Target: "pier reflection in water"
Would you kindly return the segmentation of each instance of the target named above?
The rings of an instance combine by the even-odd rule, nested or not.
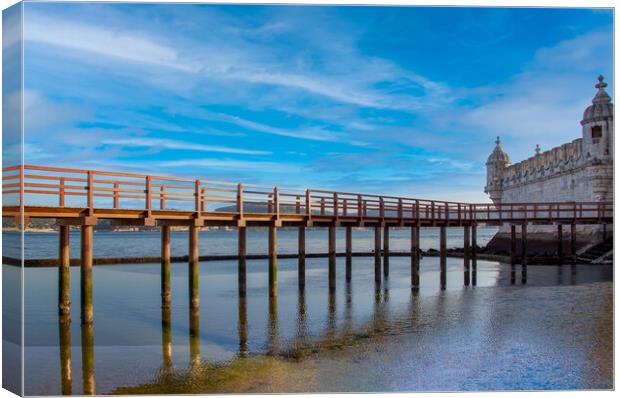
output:
[[[280,261],[279,296],[269,298],[265,262],[248,260],[247,296],[239,297],[236,284],[236,262],[201,263],[201,308],[188,312],[185,266],[171,267],[172,306],[160,309],[159,270],[156,265],[137,265],[96,267],[95,304],[95,322],[89,326],[54,316],[57,331],[55,359],[49,359],[33,345],[26,348],[26,375],[30,394],[91,394],[148,392],[327,391],[332,390],[353,391],[498,388],[498,380],[507,382],[503,360],[485,358],[485,351],[503,349],[487,345],[497,339],[521,348],[522,325],[513,325],[514,308],[527,308],[529,300],[546,303],[546,288],[559,285],[595,286],[599,281],[611,280],[610,268],[579,266],[515,266],[479,261],[470,270],[470,286],[465,286],[463,259],[447,258],[444,290],[438,258],[424,258],[420,268],[420,288],[410,289],[409,258],[391,258],[390,279],[380,284],[375,284],[373,259],[353,259],[352,280],[347,284],[345,276],[345,258],[337,263],[337,284],[334,293],[329,290],[327,259],[307,259],[306,289],[298,290],[296,261]],[[556,358],[575,355],[582,361],[589,353],[591,327],[555,332],[553,349],[557,350]],[[496,370],[474,377],[459,373],[450,366],[451,361],[468,361],[472,364],[498,361]],[[367,356],[368,379],[355,385],[336,377],[361,366]],[[416,364],[407,362],[400,370],[391,365],[391,358],[377,359],[377,350],[390,352],[394,344],[403,352],[393,353],[394,361],[417,358],[428,358]],[[322,365],[333,372],[319,381],[311,377],[305,385],[295,375],[325,373],[315,368],[324,356],[332,361]],[[47,316],[39,315],[39,331],[36,335],[27,324],[27,341],[46,340]],[[443,361],[444,371],[452,372],[449,380],[436,376],[434,383],[410,376],[411,372],[427,373],[431,380],[438,371],[436,361]],[[27,309],[34,319],[50,304],[34,296],[27,299]],[[571,302],[552,302],[542,310],[547,317],[573,303],[567,295],[560,298]],[[550,343],[545,338],[527,332],[532,351]],[[529,375],[518,379],[527,385],[507,384],[506,388],[534,388],[530,383],[543,377]],[[400,381],[390,386],[372,372],[380,373],[385,365],[392,378]],[[27,270],[30,279],[47,278],[54,270]],[[292,375],[281,380],[264,374],[283,370]],[[527,351],[518,353],[535,364],[540,355]],[[59,380],[57,391],[36,380]],[[574,333],[584,334],[584,346],[574,346]],[[79,335],[82,341],[72,348],[71,339]],[[552,365],[562,371],[571,361]],[[508,302],[523,293],[525,302]],[[79,308],[72,308],[74,319],[79,319]],[[604,352],[599,343],[594,342],[598,352]],[[506,296],[506,290],[514,286],[514,292]],[[563,380],[575,376],[572,369]],[[495,329],[496,321],[503,325],[501,330]],[[519,268],[523,279],[516,281]],[[81,369],[82,377],[72,377]],[[265,363],[261,358],[274,358]],[[233,380],[236,385],[221,380]]]

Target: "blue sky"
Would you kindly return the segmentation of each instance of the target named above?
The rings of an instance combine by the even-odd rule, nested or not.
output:
[[[177,5],[26,3],[24,10],[25,66],[25,143],[26,163],[145,172],[296,187],[310,187],[427,198],[484,201],[485,161],[498,134],[514,162],[532,155],[537,142],[544,150],[580,137],[580,116],[595,94],[596,75],[603,73],[611,84],[613,12],[606,10],[572,9],[506,9],[464,8]]]

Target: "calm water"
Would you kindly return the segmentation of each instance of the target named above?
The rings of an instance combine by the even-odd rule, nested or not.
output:
[[[327,259],[307,259],[306,293],[297,291],[297,260],[279,260],[277,301],[267,298],[267,260],[248,261],[248,295],[244,301],[237,296],[235,260],[200,263],[200,312],[189,314],[186,264],[172,264],[172,308],[168,314],[160,309],[160,277],[157,263],[94,267],[95,322],[92,328],[81,328],[79,320],[79,267],[71,268],[72,323],[60,323],[57,314],[57,268],[25,269],[25,393],[32,395],[71,393],[188,393],[229,392],[487,390],[613,388],[612,313],[612,268],[600,266],[532,266],[524,273],[521,267],[478,260],[475,286],[465,287],[462,259],[448,259],[447,289],[440,290],[439,258],[423,258],[421,265],[421,288],[413,293],[409,286],[410,261],[404,256],[390,259],[390,277],[377,289],[373,279],[373,258],[353,258],[353,279],[348,285],[344,280],[344,259],[338,258],[336,294],[328,294]],[[100,233],[95,235],[95,254],[121,256],[158,255],[158,234]],[[235,234],[209,231],[201,240],[201,253],[227,254],[236,248]],[[55,257],[56,235],[27,234],[27,258]],[[324,251],[326,231],[315,231],[308,235],[309,251]],[[372,235],[356,230],[354,250],[364,251],[372,249]],[[407,250],[409,234],[392,232],[392,250]],[[296,251],[293,232],[289,238],[280,234],[281,251]],[[5,283],[17,283],[18,269],[4,265]],[[254,252],[261,254],[263,237],[255,235]],[[172,255],[184,255],[185,244],[181,244]],[[181,233],[172,236],[178,242],[184,239]],[[459,238],[452,235],[455,247]]]

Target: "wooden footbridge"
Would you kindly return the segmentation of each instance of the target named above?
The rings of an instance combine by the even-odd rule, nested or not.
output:
[[[375,234],[375,282],[381,283],[382,275],[389,275],[389,227],[411,227],[411,285],[416,288],[419,284],[419,247],[420,227],[439,227],[441,284],[445,287],[446,259],[446,229],[450,227],[464,228],[464,268],[476,267],[476,229],[478,225],[511,225],[513,257],[516,258],[516,226],[520,224],[522,241],[521,262],[526,263],[527,224],[557,225],[560,256],[561,252],[562,226],[569,225],[571,232],[571,257],[576,258],[576,225],[610,223],[613,219],[613,202],[591,202],[476,204],[310,189],[303,192],[256,185],[139,174],[26,165],[3,168],[3,217],[14,217],[17,223],[25,226],[31,218],[55,218],[59,226],[59,312],[66,315],[70,308],[69,285],[69,226],[81,226],[81,322],[90,323],[93,319],[92,286],[93,245],[93,227],[101,220],[108,220],[116,225],[161,227],[162,307],[170,307],[170,226],[187,226],[189,230],[189,302],[191,310],[199,307],[199,228],[205,226],[232,226],[238,228],[238,275],[239,295],[246,296],[246,228],[251,227],[267,227],[269,232],[269,295],[277,296],[277,227],[297,227],[299,232],[299,288],[305,287],[305,227],[328,227],[329,287],[334,291],[336,284],[336,227],[343,227],[346,231],[346,280],[351,279],[352,227],[372,227]]]

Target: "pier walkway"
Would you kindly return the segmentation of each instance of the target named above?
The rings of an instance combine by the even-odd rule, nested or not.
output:
[[[239,295],[246,296],[246,227],[266,227],[269,231],[269,296],[277,296],[277,227],[297,227],[299,231],[299,288],[305,287],[305,227],[328,227],[329,289],[335,289],[336,261],[336,227],[343,227],[346,231],[346,280],[351,279],[352,227],[372,227],[375,232],[375,281],[380,284],[383,276],[389,275],[389,227],[411,227],[411,286],[419,286],[419,247],[420,227],[439,227],[441,284],[445,287],[446,251],[446,229],[450,227],[464,228],[464,264],[466,275],[471,267],[476,267],[476,229],[478,225],[511,225],[513,261],[517,261],[516,244],[516,226],[521,228],[521,264],[526,264],[527,225],[556,225],[558,232],[558,256],[562,257],[562,228],[567,225],[571,231],[571,259],[576,260],[576,224],[604,224],[613,222],[613,202],[508,203],[496,205],[489,203],[465,203],[313,189],[298,191],[257,185],[118,172],[24,165],[3,168],[3,217],[14,217],[17,224],[26,225],[32,218],[54,218],[59,226],[59,310],[62,315],[69,313],[69,226],[81,226],[81,293],[82,321],[87,323],[93,320],[92,303],[93,228],[101,220],[107,220],[116,225],[161,227],[162,307],[170,306],[170,226],[187,226],[189,230],[188,260],[189,264],[189,308],[198,308],[199,228],[205,226],[231,226],[238,227]]]

